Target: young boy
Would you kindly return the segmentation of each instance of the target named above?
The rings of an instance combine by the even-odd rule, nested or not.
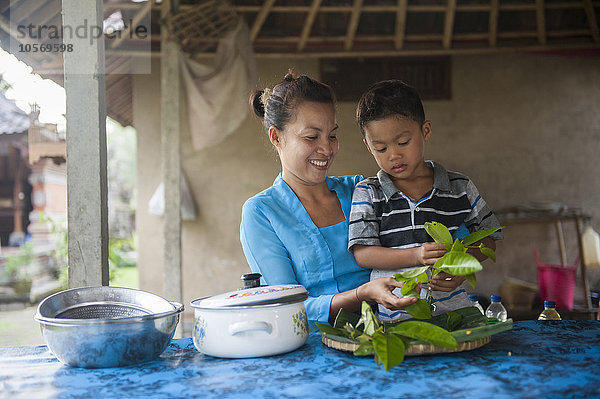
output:
[[[439,163],[424,160],[424,144],[430,139],[432,132],[432,123],[426,119],[420,97],[415,89],[398,80],[391,80],[376,83],[364,93],[359,101],[356,114],[358,123],[364,136],[364,143],[381,169],[375,177],[367,178],[357,185],[353,194],[349,225],[349,237],[348,248],[360,266],[372,269],[371,278],[391,277],[401,269],[434,264],[446,251],[443,245],[434,243],[423,227],[425,222],[436,221],[446,225],[455,238],[461,238],[472,232],[499,226],[498,221],[469,178],[459,173],[446,171]],[[421,297],[426,298],[428,288],[435,300],[433,316],[470,305],[466,292],[460,285],[465,281],[465,277],[439,273],[421,292]],[[392,311],[379,304],[379,318],[383,321],[395,321],[411,317],[406,311]],[[482,240],[485,246],[495,249],[494,240],[503,239],[500,231]],[[480,260],[487,258],[478,250],[468,252]],[[395,289],[394,293],[401,297],[400,290]]]

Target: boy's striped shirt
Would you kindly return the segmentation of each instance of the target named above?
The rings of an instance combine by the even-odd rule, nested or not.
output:
[[[375,245],[393,248],[411,248],[433,241],[424,228],[424,222],[436,221],[445,225],[453,235],[461,237],[473,232],[499,226],[499,222],[487,205],[470,179],[465,175],[455,172],[449,172],[437,162],[427,161],[434,172],[434,182],[432,190],[417,202],[396,189],[388,174],[380,170],[376,177],[370,177],[360,182],[355,188],[350,215],[348,248],[351,252],[354,245]],[[463,288],[462,295],[457,295],[457,291],[450,293],[435,292],[434,296],[439,304],[438,308],[446,309],[462,305],[469,306],[468,298]],[[374,269],[371,273],[371,279],[392,276],[398,271],[378,270]],[[387,309],[380,307],[380,317],[385,319],[386,315],[395,320],[398,316],[407,315],[403,310],[394,315]],[[502,233],[498,231],[491,236],[495,240],[502,239]]]

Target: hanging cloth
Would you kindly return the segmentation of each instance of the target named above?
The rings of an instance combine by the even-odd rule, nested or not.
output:
[[[179,54],[189,120],[193,149],[200,150],[218,144],[239,127],[249,112],[248,100],[250,92],[256,87],[257,81],[256,65],[247,27],[241,21],[235,28],[219,41],[213,65],[207,65],[189,58],[183,52]]]

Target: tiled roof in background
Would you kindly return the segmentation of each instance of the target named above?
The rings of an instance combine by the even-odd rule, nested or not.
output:
[[[5,134],[22,133],[27,131],[30,123],[28,115],[26,113],[16,106],[15,102],[6,98],[4,93],[0,92],[0,134]]]

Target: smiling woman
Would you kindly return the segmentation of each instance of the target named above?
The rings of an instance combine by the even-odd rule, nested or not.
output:
[[[331,321],[342,307],[350,311],[358,311],[363,300],[372,304],[383,303],[392,308],[400,309],[414,302],[413,298],[398,298],[390,292],[403,284],[389,277],[368,282],[368,271],[360,267],[348,251],[348,221],[352,191],[362,175],[330,177],[328,171],[338,151],[338,127],[335,114],[335,96],[328,86],[304,75],[296,78],[289,72],[275,88],[257,92],[250,98],[254,113],[262,119],[270,141],[279,155],[282,171],[272,186],[246,201],[242,210],[240,238],[247,260],[253,272],[261,273],[266,284],[301,284],[308,290],[306,307],[309,320]]]

